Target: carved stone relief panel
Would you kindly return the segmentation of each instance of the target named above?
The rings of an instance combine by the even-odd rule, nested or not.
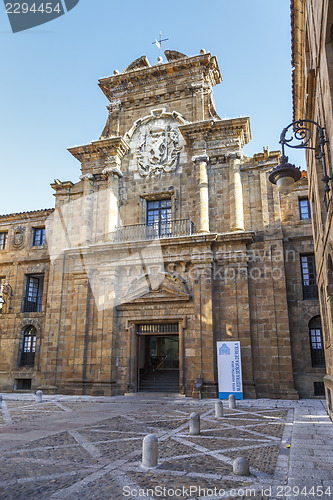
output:
[[[143,119],[138,121],[132,133],[130,144],[132,155],[132,160],[130,168],[138,173],[140,178],[145,178],[160,177],[164,175],[176,172],[179,167],[184,141],[179,131],[178,126],[182,122],[174,117],[172,113],[163,112],[159,113],[152,111],[152,115]]]
[[[19,249],[23,247],[24,246],[25,238],[25,233],[26,229],[25,226],[19,226],[14,228],[14,233],[12,243],[14,248]]]

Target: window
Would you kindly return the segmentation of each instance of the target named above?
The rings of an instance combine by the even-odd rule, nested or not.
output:
[[[308,198],[300,198],[299,201],[299,205],[300,219],[303,220],[307,220],[311,219],[310,203],[309,202]]]
[[[15,379],[14,391],[15,390],[31,390],[32,379]]]
[[[43,275],[27,275],[27,282],[26,291],[24,299],[23,312],[40,312],[42,308],[43,281]]]
[[[314,254],[309,254],[307,255],[302,255],[301,258],[302,283],[303,285],[303,299],[305,300],[318,299],[318,289],[316,283],[316,274],[315,265]]]
[[[157,233],[160,237],[164,236],[171,235],[171,199],[164,199],[160,200],[152,201],[147,201],[147,226],[153,226]]]
[[[36,330],[34,326],[29,326],[24,329],[23,335],[23,343],[20,360],[20,366],[34,366],[35,355],[36,349]]]
[[[8,233],[6,232],[0,232],[0,250],[2,250],[6,248],[7,237]]]
[[[320,316],[315,316],[317,317],[312,318],[309,324],[310,345],[311,353],[312,367],[325,367],[325,363],[323,342],[321,321]]]
[[[45,242],[45,228],[33,228],[33,246],[43,246]]]

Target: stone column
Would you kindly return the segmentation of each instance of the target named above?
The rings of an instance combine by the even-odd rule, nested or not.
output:
[[[229,165],[229,174],[230,196],[230,231],[245,230],[244,223],[243,193],[242,186],[240,168],[240,155],[237,153],[230,156]]]
[[[73,220],[81,219],[81,237],[79,243],[82,244],[87,244],[91,243],[93,235],[93,219],[95,191],[95,178],[93,174],[86,174],[81,176],[81,180],[83,181],[83,193],[82,204],[81,208],[76,202],[72,203],[69,207]],[[72,239],[74,235],[70,234],[70,236]],[[80,215],[81,209],[82,211]]]
[[[197,187],[197,191],[199,200],[199,226],[196,232],[203,233],[209,232],[209,203],[208,182],[207,165],[209,159],[207,155],[193,156],[192,160],[195,166],[195,175]]]
[[[120,169],[120,160],[118,156],[116,156],[109,159],[111,160],[107,167],[103,170],[103,174],[108,175],[108,194],[107,213],[106,230],[108,234],[114,232],[116,227],[118,227],[120,223],[119,218],[119,180],[123,175]]]

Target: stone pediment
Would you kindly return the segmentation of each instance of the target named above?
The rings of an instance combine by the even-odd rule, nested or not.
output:
[[[147,274],[143,274],[134,280],[132,282],[128,288],[121,301],[123,303],[133,302],[137,303],[189,301],[191,296],[184,280],[177,273],[165,273],[164,279],[151,279],[151,276]],[[154,281],[156,282],[156,286],[154,286]]]

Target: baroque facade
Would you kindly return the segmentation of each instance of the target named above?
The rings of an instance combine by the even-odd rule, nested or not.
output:
[[[2,284],[0,326],[0,390],[7,391],[39,388],[50,393],[109,395],[148,390],[174,390],[188,396],[217,397],[216,342],[226,340],[240,340],[244,391],[244,397],[298,398],[319,395],[325,370],[322,356],[321,325],[317,293],[306,172],[296,185],[291,197],[281,197],[268,180],[268,174],[278,162],[281,152],[265,150],[251,157],[244,156],[243,148],[251,139],[250,118],[220,119],[215,108],[212,88],[222,80],[216,57],[202,50],[198,56],[190,57],[175,51],[165,51],[167,61],[152,66],[144,55],[121,72],[98,82],[109,102],[107,123],[99,140],[68,150],[81,163],[81,179],[77,182],[54,180],[55,209],[0,216],[0,277]]]
[[[325,146],[326,160],[329,177],[332,177],[333,168],[332,159],[333,113],[332,101],[333,93],[333,2],[329,0],[293,0],[291,4],[292,22],[292,54],[293,76],[293,104],[294,120],[304,119],[316,121],[324,129],[325,137],[329,141]],[[324,176],[322,160],[316,158],[315,150],[306,150],[306,157],[309,181],[309,196],[313,218],[313,224],[314,246],[321,313],[323,320],[323,327],[327,373],[324,379],[325,384],[327,405],[330,416],[333,420],[333,320],[332,316],[333,306],[333,242],[332,219],[333,210],[332,185],[331,179],[329,183],[329,191],[325,192]],[[318,146],[318,129],[314,124],[310,129],[312,136],[310,146]]]

